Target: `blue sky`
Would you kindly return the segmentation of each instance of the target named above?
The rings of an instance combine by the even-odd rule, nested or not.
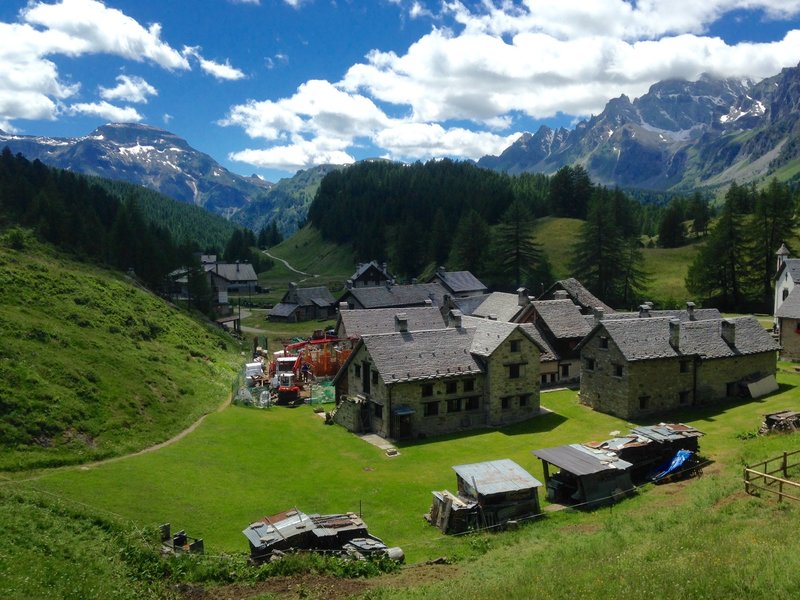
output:
[[[30,135],[80,136],[107,122],[138,122],[169,129],[237,173],[258,173],[273,181],[318,163],[346,163],[373,156],[409,161],[439,157],[474,158],[500,152],[523,132],[535,130],[541,124],[568,126],[602,110],[607,100],[623,93],[638,98],[656,81],[669,78],[695,79],[702,73],[758,80],[800,63],[800,0],[470,0],[160,0],[0,0],[0,129]]]

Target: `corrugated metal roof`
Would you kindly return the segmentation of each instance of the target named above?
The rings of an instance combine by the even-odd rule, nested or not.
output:
[[[454,466],[453,469],[459,477],[475,488],[478,494],[487,496],[495,494],[525,490],[542,486],[539,481],[515,462],[509,459],[501,459],[499,460]]]
[[[574,444],[542,449],[534,450],[533,454],[545,461],[577,476],[588,475],[608,470],[625,470],[631,467],[631,463],[619,459],[613,453],[590,449],[578,444]]]

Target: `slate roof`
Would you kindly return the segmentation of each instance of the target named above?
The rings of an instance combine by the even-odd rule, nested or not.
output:
[[[562,289],[567,292],[569,296],[574,302],[580,306],[583,312],[590,311],[594,308],[598,307],[603,309],[605,313],[613,313],[615,310],[604,303],[590,292],[575,278],[570,278],[557,281],[539,297],[543,299],[548,299],[553,297],[553,293],[557,290]]]
[[[775,316],[779,318],[783,318],[800,319],[800,286],[795,286],[776,311]]]
[[[444,287],[454,294],[481,293],[486,292],[488,288],[469,271],[447,271],[439,270],[434,275],[431,281],[438,278]]]
[[[657,318],[602,320],[578,347],[580,348],[601,329],[605,330],[627,360],[632,362],[643,360],[697,355],[707,359],[721,358],[739,355],[745,355],[779,350],[779,346],[768,332],[753,317],[741,317],[727,320],[735,324],[735,345],[731,346],[721,337],[721,320],[686,321],[680,323],[679,351],[670,346],[670,318]]]
[[[253,267],[250,263],[212,263],[203,265],[204,271],[211,271],[230,282],[244,282],[257,281],[257,276]]]
[[[511,459],[502,459],[493,461],[453,466],[453,469],[459,477],[473,487],[478,495],[486,496],[511,492],[528,490],[542,486],[542,483]]]
[[[428,283],[426,284],[400,285],[365,287],[348,289],[342,298],[343,302],[350,294],[363,307],[367,309],[412,306],[423,306],[427,300],[431,300],[434,306],[442,306],[443,296],[448,292],[438,283]]]
[[[282,303],[290,303],[302,306],[308,306],[315,305],[321,307],[326,307],[334,304],[335,300],[328,288],[325,286],[318,286],[314,287],[304,288],[295,287],[291,288],[283,298]]]
[[[366,263],[362,263],[358,265],[356,270],[350,279],[354,281],[358,279],[368,271],[372,268],[376,269],[388,280],[393,280],[392,276],[385,270],[381,264],[374,260],[373,260]]]
[[[365,345],[374,364],[385,384],[442,378],[482,373],[483,370],[476,357],[470,351],[476,331],[476,328],[448,328],[450,329],[368,335],[363,336],[359,343]],[[357,350],[353,350],[351,357],[357,355]],[[340,374],[346,369],[342,368]]]
[[[787,269],[792,280],[796,283],[800,283],[800,259],[796,258],[786,258],[783,264],[776,275],[776,280],[780,278]]]
[[[550,331],[556,339],[565,339],[584,338],[592,329],[593,323],[590,325],[578,306],[571,300],[566,299],[562,300],[555,300],[533,301],[533,306],[539,318]]]
[[[559,356],[546,339],[544,335],[540,332],[534,324],[530,323],[523,323],[519,326],[530,335],[539,346],[541,350],[540,358],[540,362],[553,362],[559,360]]]
[[[507,293],[503,292],[493,292],[477,307],[471,312],[472,316],[481,317],[488,317],[492,315],[496,317],[498,321],[503,321],[510,322],[517,318],[521,312],[530,307],[528,305],[520,307],[518,294]]]
[[[462,297],[451,297],[450,301],[454,307],[461,311],[462,315],[473,315],[474,311],[491,295],[487,293],[485,294],[481,294]]]
[[[639,312],[614,312],[606,318],[615,320],[620,319],[647,318],[656,318],[660,317],[677,318],[682,321],[696,321],[713,319],[720,320],[722,316],[718,309],[714,308],[700,309],[695,308],[693,312],[691,319],[689,313],[686,309],[666,310],[649,310],[649,317],[641,316]]]
[[[629,462],[619,459],[614,453],[591,449],[579,444],[573,444],[535,450],[533,454],[542,460],[577,476],[589,475],[609,470],[617,470],[624,471],[633,465]]]
[[[360,337],[364,335],[395,332],[395,315],[404,314],[407,320],[408,330],[412,331],[442,329],[446,327],[445,321],[438,307],[416,307],[355,310],[341,310],[338,317],[337,331],[343,326],[347,337]]]
[[[476,332],[471,351],[480,356],[490,356],[509,335],[518,327],[534,341],[541,353],[540,362],[548,362],[557,360],[557,356],[541,334],[534,325],[529,323],[521,324],[490,320],[472,316],[464,316],[462,320],[462,327],[476,327]]]
[[[269,316],[284,317],[290,317],[300,306],[296,304],[283,303],[279,303],[272,308],[268,311]]]

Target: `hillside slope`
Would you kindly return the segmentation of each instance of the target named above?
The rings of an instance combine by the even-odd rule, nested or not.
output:
[[[74,262],[15,230],[0,236],[0,415],[0,471],[89,461],[140,449],[167,439],[227,399],[239,365],[238,347],[228,336],[204,326],[148,292],[138,288],[117,273]]]

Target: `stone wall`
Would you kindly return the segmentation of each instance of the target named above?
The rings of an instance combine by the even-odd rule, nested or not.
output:
[[[800,326],[800,320],[785,318],[779,319],[779,329],[780,335],[779,342],[782,346],[781,357],[785,360],[800,361],[800,332],[797,327]]]
[[[538,414],[540,407],[540,352],[537,346],[519,330],[515,330],[494,352],[487,361],[486,395],[488,406],[488,424],[498,426],[519,422]],[[513,365],[518,365],[519,377],[511,379],[510,374]],[[512,351],[512,342],[518,342],[519,351]]]
[[[735,383],[757,375],[763,376],[776,374],[776,352],[765,352],[764,353],[703,361],[698,368],[698,386],[697,393],[699,402],[711,402],[728,397],[728,384]]]
[[[349,431],[356,433],[362,433],[362,429],[360,419],[361,403],[359,400],[351,398],[343,398],[339,403],[333,418],[334,423],[343,426]]]

